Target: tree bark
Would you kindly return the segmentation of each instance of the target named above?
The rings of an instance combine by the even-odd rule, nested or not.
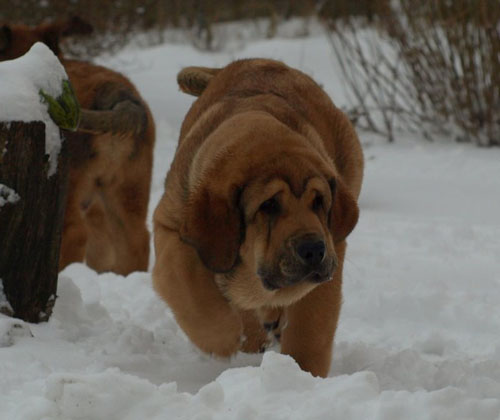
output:
[[[0,124],[0,183],[15,191],[19,197],[18,201],[9,200],[0,207],[0,278],[3,283],[4,293],[12,309],[11,315],[29,322],[46,321],[50,317],[56,296],[59,254],[67,189],[68,157],[64,140],[59,156],[57,170],[49,179],[47,175],[49,167],[48,157],[45,153],[45,126],[43,122],[13,122]]]

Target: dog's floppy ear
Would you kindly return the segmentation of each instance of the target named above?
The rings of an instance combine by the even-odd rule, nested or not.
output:
[[[239,247],[243,239],[244,231],[242,220],[242,215],[238,207],[240,193],[236,187],[227,197],[217,195],[203,187],[193,193],[189,199],[183,224],[180,233],[181,239],[195,248],[201,260],[208,269],[217,273],[222,273],[230,271],[236,263],[239,251]]]
[[[343,182],[339,179],[332,178],[329,183],[332,193],[332,197],[333,201],[329,219],[330,227],[334,243],[342,242],[351,232],[357,223],[359,215],[359,209],[356,201]]]
[[[11,45],[12,39],[12,32],[11,28],[7,25],[2,25],[4,26],[0,26],[0,53],[6,51],[9,46]]]
[[[177,81],[180,88],[183,92],[195,96],[200,96],[206,88],[212,79],[221,69],[217,68],[197,67],[186,67],[179,72],[177,76]]]

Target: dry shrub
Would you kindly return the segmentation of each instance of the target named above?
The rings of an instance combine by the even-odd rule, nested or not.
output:
[[[382,8],[388,6],[390,0],[324,0],[317,2],[318,14],[320,18],[327,19],[331,22],[334,22],[339,19],[352,18],[360,18],[367,19],[370,23],[376,18]]]
[[[394,139],[394,130],[400,127],[421,131],[427,139],[438,133],[452,134],[456,140],[471,142],[484,146],[500,145],[500,5],[498,0],[431,0],[416,2],[409,0],[393,1],[390,6],[382,2],[375,18],[369,26],[358,19],[346,19],[330,37],[355,103],[353,110],[360,124],[370,130],[386,135],[390,141]]]

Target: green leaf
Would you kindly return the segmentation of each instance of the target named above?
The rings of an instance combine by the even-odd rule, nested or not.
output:
[[[60,128],[75,131],[78,127],[80,120],[80,106],[70,82],[67,80],[63,80],[62,85],[62,93],[59,97],[55,98],[48,94],[42,89],[40,89],[39,94],[43,103],[47,104],[49,114],[52,119]]]

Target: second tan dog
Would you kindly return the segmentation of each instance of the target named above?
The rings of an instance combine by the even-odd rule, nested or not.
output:
[[[358,215],[357,199],[361,189],[363,158],[359,141],[347,117],[335,107],[320,87],[306,75],[277,61],[254,59],[235,62],[222,69],[187,68],[178,77],[183,91],[200,96],[190,109],[182,126],[178,148],[166,181],[164,195],[154,213],[154,236],[156,259],[153,275],[155,288],[171,307],[179,324],[193,342],[204,351],[219,356],[228,356],[238,351],[259,351],[267,345],[266,329],[272,329],[281,339],[281,352],[293,356],[303,369],[315,375],[325,376],[329,373],[333,340],[341,305],[342,270],[346,247],[345,239],[357,223]]]
[[[90,30],[89,25],[75,17],[69,21],[46,24],[35,27],[20,25],[0,25],[0,61],[16,58],[28,51],[35,42],[43,42],[61,59],[82,108],[82,118],[77,132],[66,132],[70,157],[69,183],[59,264],[59,270],[74,262],[85,262],[98,272],[111,271],[125,275],[133,271],[144,271],[148,269],[149,257],[149,234],[146,221],[150,192],[155,131],[154,123],[150,110],[132,83],[124,76],[107,68],[83,61],[67,60],[60,56],[59,38],[76,33],[85,33]]]

